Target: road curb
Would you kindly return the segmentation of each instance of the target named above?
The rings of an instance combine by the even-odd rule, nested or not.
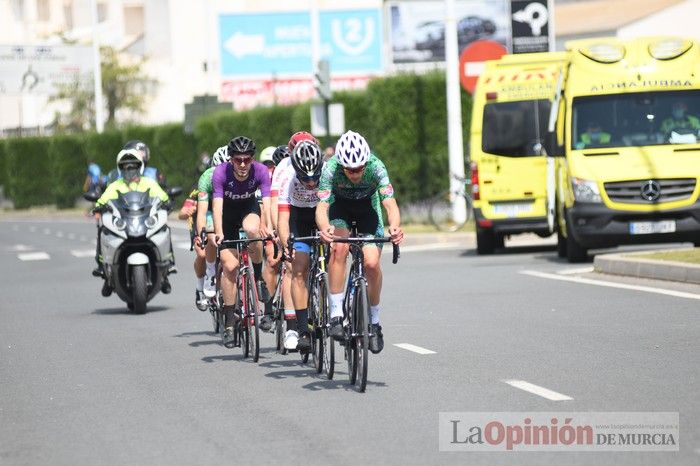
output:
[[[700,265],[671,261],[664,261],[634,257],[634,254],[606,254],[595,256],[594,263],[594,271],[602,273],[652,279],[663,280],[694,284],[700,284]]]

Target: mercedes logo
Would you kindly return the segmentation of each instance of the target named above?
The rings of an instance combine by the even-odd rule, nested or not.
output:
[[[640,192],[641,192],[641,197],[645,200],[651,202],[657,201],[660,197],[661,193],[661,188],[658,182],[653,180],[649,180],[642,184]]]

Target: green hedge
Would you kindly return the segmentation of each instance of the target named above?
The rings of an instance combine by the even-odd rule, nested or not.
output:
[[[198,120],[193,135],[185,135],[182,124],[170,124],[158,126],[130,126],[121,130],[44,138],[9,139],[0,143],[0,183],[18,208],[47,204],[69,207],[80,194],[89,160],[98,163],[105,173],[114,168],[117,152],[128,139],[141,139],[151,147],[151,163],[165,174],[171,186],[181,186],[186,190],[196,181],[198,154],[203,151],[211,153],[237,135],[245,135],[254,139],[259,149],[286,143],[293,131],[310,130],[310,102],[302,104],[259,108],[238,112],[227,111],[205,116]],[[345,105],[345,127],[364,134],[373,151],[386,163],[400,203],[418,201],[446,188],[448,183],[447,119],[444,75],[438,72],[420,76],[408,74],[373,80],[365,91],[337,92],[332,99]],[[471,98],[462,92],[463,138],[467,145],[471,112]]]
[[[87,158],[85,152],[85,145],[79,137],[71,135],[52,137],[48,148],[48,152],[51,163],[51,180],[50,184],[53,202],[48,204],[55,204],[60,208],[69,208],[74,206],[75,201],[81,194],[86,175]]]

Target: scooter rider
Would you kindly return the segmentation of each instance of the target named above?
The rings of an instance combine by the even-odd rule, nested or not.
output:
[[[108,185],[105,191],[96,202],[95,212],[98,223],[96,258],[98,266],[93,272],[94,276],[104,277],[102,264],[100,240],[101,234],[100,211],[109,201],[117,199],[119,194],[134,191],[143,192],[150,191],[150,196],[159,198],[165,203],[169,201],[169,196],[155,180],[143,176],[144,166],[141,152],[134,149],[124,149],[119,152],[116,160],[119,179]],[[172,289],[166,277],[160,290],[167,295]],[[103,296],[109,296],[112,291],[106,281],[102,291]]]

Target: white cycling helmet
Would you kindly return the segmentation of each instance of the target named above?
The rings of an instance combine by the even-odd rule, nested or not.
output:
[[[211,161],[211,167],[215,167],[230,160],[230,156],[228,154],[228,146],[226,145],[218,148],[214,154]]]
[[[346,168],[356,168],[366,164],[370,155],[370,149],[365,139],[360,134],[353,131],[346,131],[339,139],[336,145],[336,153],[340,165]]]

